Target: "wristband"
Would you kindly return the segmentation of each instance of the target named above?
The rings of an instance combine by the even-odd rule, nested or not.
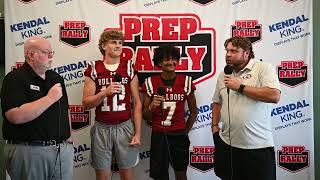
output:
[[[241,84],[238,90],[237,91],[242,94],[244,89],[245,85]]]

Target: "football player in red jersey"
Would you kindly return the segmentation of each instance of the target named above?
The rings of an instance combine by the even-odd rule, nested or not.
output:
[[[167,44],[161,46],[155,50],[153,61],[156,66],[160,67],[162,71],[160,75],[147,78],[144,83],[141,91],[144,92],[143,111],[143,115],[144,119],[152,123],[151,151],[150,164],[150,177],[156,180],[169,180],[168,168],[170,163],[174,170],[176,178],[176,180],[187,180],[186,172],[189,161],[189,150],[190,142],[188,137],[188,133],[192,127],[197,115],[196,99],[194,93],[195,87],[190,76],[187,76],[183,74],[175,74],[176,65],[180,58],[180,50],[172,45]],[[190,112],[190,114],[186,122],[185,117],[185,102],[187,101]]]
[[[82,103],[86,109],[95,108],[95,123],[91,129],[90,135],[91,137],[91,150],[92,166],[95,170],[97,180],[106,180],[110,178],[111,174],[110,170],[113,156],[115,157],[118,163],[120,176],[122,180],[133,180],[133,167],[136,166],[139,160],[139,153],[137,145],[140,145],[141,131],[142,107],[139,95],[139,90],[138,77],[131,61],[120,61],[120,57],[124,40],[123,33],[117,30],[107,30],[101,34],[99,42],[99,48],[105,59],[90,62],[85,72],[85,80]],[[131,105],[131,99],[133,104],[133,112]],[[134,114],[131,116],[131,111]]]

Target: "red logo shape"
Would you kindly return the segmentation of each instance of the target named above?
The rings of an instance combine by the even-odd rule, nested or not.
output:
[[[196,14],[120,14],[120,30],[124,31],[125,39],[122,56],[123,61],[135,59],[135,66],[139,72],[139,81],[141,85],[144,79],[152,74],[160,73],[160,70],[154,65],[152,60],[154,49],[163,43],[171,43],[180,49],[181,53],[181,58],[176,68],[176,72],[182,72],[192,77],[195,84],[197,84],[210,78],[216,73],[216,48],[215,29],[210,27],[202,27],[201,20]],[[113,27],[109,27],[105,29],[116,29]]]
[[[62,23],[64,24],[59,26],[60,33],[59,36],[59,40],[64,43],[75,48],[81,46],[90,42],[91,40],[91,33],[90,26],[85,23],[87,22],[83,21],[65,21]]]
[[[37,1],[35,0],[17,0],[23,3],[28,4],[34,1]]]

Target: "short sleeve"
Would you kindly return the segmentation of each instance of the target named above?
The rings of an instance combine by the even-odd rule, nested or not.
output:
[[[185,81],[185,91],[188,96],[191,92],[195,91],[196,88],[192,80],[192,77],[190,76],[186,76]]]
[[[153,93],[154,95],[151,79],[151,77],[147,77],[149,78],[146,78],[142,86],[141,91],[142,92],[146,94],[150,97],[152,97]]]
[[[128,60],[127,66],[127,70],[128,72],[127,73],[129,76],[131,80],[135,77],[135,74],[136,76],[138,72],[136,68],[135,67],[134,63],[130,60],[129,62]]]
[[[277,89],[281,91],[280,86],[279,80],[276,72],[274,67],[270,64],[264,63],[264,65],[262,69],[260,77],[262,85],[262,86],[266,87],[273,88]]]
[[[221,104],[222,103],[222,99],[220,94],[221,88],[222,90],[221,83],[223,83],[222,78],[223,80],[222,76],[225,74],[223,73],[221,73],[218,78],[216,84],[213,97],[212,100],[215,104],[216,103]]]
[[[26,94],[25,96],[26,89],[25,84],[21,78],[14,78],[17,77],[13,74],[10,74],[4,78],[1,91],[1,105],[3,112],[5,112],[13,108],[18,107],[22,105],[26,102]]]
[[[96,73],[94,66],[95,68],[95,62],[93,61],[89,62],[88,61],[87,67],[84,73],[85,76],[90,78],[94,80],[95,80],[95,79],[97,76],[97,71]]]

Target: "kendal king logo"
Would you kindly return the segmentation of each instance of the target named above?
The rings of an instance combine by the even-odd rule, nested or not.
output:
[[[21,38],[24,39],[29,38],[35,36],[39,36],[45,34],[46,34],[46,32],[44,28],[46,25],[50,23],[49,19],[46,18],[48,17],[41,17],[39,18],[31,19],[29,20],[16,23],[10,25],[10,28],[11,32],[16,32],[21,34]],[[45,37],[48,38],[49,38],[49,36]]]
[[[181,53],[181,58],[176,68],[177,73],[182,72],[192,77],[195,84],[199,83],[208,79],[214,75],[216,71],[215,62],[216,64],[215,30],[212,28],[206,28],[202,27],[200,18],[194,14],[120,14],[120,29],[124,31],[125,41],[125,46],[123,47],[122,60],[125,61],[130,60],[135,58],[135,67],[139,72],[139,81],[141,85],[144,79],[152,74],[159,73],[160,71],[153,63],[152,59],[154,50],[156,48],[161,44],[166,43],[171,43],[180,49]],[[110,30],[115,28],[106,28]]]

